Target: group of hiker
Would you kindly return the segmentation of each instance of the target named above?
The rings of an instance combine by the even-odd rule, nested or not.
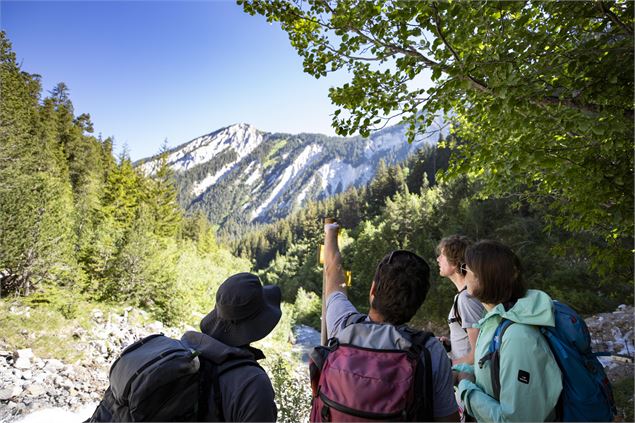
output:
[[[337,239],[338,223],[324,224],[324,295],[328,344],[314,348],[309,365],[313,398],[310,421],[545,421],[571,419],[566,406],[585,413],[584,408],[570,402],[581,401],[562,384],[568,377],[548,335],[557,329],[560,310],[546,293],[525,287],[520,260],[509,247],[495,241],[484,240],[474,243],[465,236],[453,235],[440,241],[437,260],[440,275],[450,280],[458,290],[448,317],[450,337],[439,337],[407,326],[426,298],[430,287],[430,268],[426,260],[410,250],[391,251],[379,261],[369,290],[369,314],[360,313],[346,296],[346,281]],[[159,336],[147,338],[128,348],[111,368],[110,386],[91,421],[189,420],[210,421],[276,421],[277,413],[272,385],[266,372],[256,362],[265,355],[250,345],[270,333],[281,318],[281,291],[276,285],[263,286],[257,276],[242,272],[227,279],[217,290],[215,308],[201,321],[200,332],[186,332],[180,341]],[[583,415],[582,421],[611,420],[612,413],[597,415],[599,403],[611,405],[609,381],[591,383],[595,389],[584,400],[595,415]],[[174,400],[176,390],[180,401]]]

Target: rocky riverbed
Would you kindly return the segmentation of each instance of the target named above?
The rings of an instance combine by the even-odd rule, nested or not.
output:
[[[75,411],[83,409],[84,414],[89,406],[97,404],[108,385],[108,368],[122,349],[139,339],[153,333],[162,332],[169,336],[180,337],[180,331],[173,328],[164,327],[160,322],[153,322],[145,325],[131,324],[129,317],[132,308],[126,308],[122,314],[105,314],[100,309],[93,309],[91,316],[92,329],[87,331],[78,327],[73,333],[74,347],[83,352],[84,359],[77,363],[65,363],[54,358],[37,357],[31,349],[10,350],[6,345],[0,345],[0,422],[10,422],[23,416],[45,408],[51,408]],[[10,313],[21,314],[30,312],[28,307],[11,307]],[[144,314],[143,310],[134,310],[134,313]]]
[[[108,384],[107,378],[109,366],[123,348],[137,340],[152,333],[162,332],[169,336],[178,337],[185,328],[176,329],[164,327],[159,321],[143,325],[132,324],[129,314],[134,311],[129,308],[121,314],[104,314],[100,309],[94,309],[91,316],[92,330],[77,329],[74,335],[75,347],[84,353],[84,360],[76,363],[66,363],[52,357],[38,357],[29,349],[13,350],[0,343],[0,422],[11,422],[22,419],[26,422],[49,421],[56,415],[65,420],[74,417],[79,421],[89,417],[93,408],[99,401]],[[608,351],[624,357],[611,357],[602,359],[611,380],[633,377],[633,365],[632,360],[635,350],[633,343],[633,306],[621,306],[615,312],[598,314],[585,319],[593,337],[594,351]],[[295,327],[296,347],[306,358],[307,346],[319,342],[319,334],[309,327]],[[28,313],[28,308],[11,307],[10,313]],[[34,417],[42,415],[41,421]],[[134,313],[143,313],[135,309]]]

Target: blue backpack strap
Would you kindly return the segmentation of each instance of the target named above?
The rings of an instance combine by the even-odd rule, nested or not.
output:
[[[507,329],[515,322],[507,319],[502,319],[495,331],[487,353],[478,361],[479,368],[483,368],[485,362],[490,361],[490,373],[495,400],[499,400],[500,396],[500,347],[502,343],[502,338]]]

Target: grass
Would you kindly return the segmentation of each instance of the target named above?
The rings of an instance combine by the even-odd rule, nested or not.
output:
[[[71,317],[64,309],[60,309],[55,303],[38,302],[33,303],[26,299],[0,299],[0,342],[1,348],[12,350],[31,348],[36,356],[42,358],[55,358],[71,363],[80,362],[84,354],[77,348],[78,340],[74,334],[79,329],[89,332],[92,327],[91,319],[92,311],[97,308],[101,310],[106,317],[109,313],[121,314],[125,306],[100,303],[94,303],[78,299],[74,304],[74,311]],[[144,316],[133,313],[138,321],[144,321]]]
[[[4,344],[4,348],[12,350],[31,348],[36,356],[44,358],[57,358],[69,362],[73,362],[81,358],[81,352],[72,347],[73,341],[73,333],[76,328],[87,328],[88,321],[82,318],[69,320],[58,310],[46,306],[28,307],[19,301],[8,301],[2,300],[0,304],[0,341]],[[9,310],[13,307],[19,309],[19,314]]]
[[[272,146],[265,159],[264,158],[263,168],[266,169],[276,162],[272,159],[272,157],[278,151],[286,145],[287,141],[288,140],[280,140],[273,146]]]

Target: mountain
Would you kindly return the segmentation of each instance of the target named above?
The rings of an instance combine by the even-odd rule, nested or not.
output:
[[[437,143],[439,129],[409,145],[405,138],[406,127],[400,124],[373,133],[369,138],[355,137],[345,138],[306,133],[292,134],[263,132],[248,124],[240,123],[220,129],[174,148],[168,151],[168,164],[175,172],[180,202],[187,211],[203,210],[213,223],[221,226],[266,223],[284,217],[312,200],[318,200],[341,192],[352,186],[360,187],[372,179],[382,159],[387,165],[401,162],[424,145]],[[159,155],[135,163],[147,174],[154,173],[159,162]]]

